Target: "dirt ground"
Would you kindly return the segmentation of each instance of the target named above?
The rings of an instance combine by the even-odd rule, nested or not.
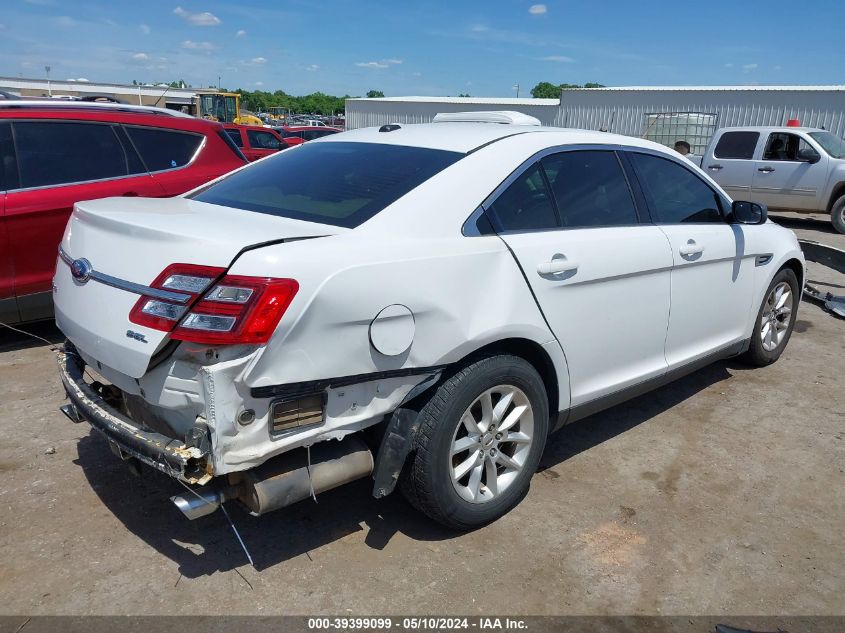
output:
[[[182,489],[157,473],[135,478],[86,424],[72,425],[58,410],[63,394],[49,345],[0,331],[0,474],[0,614],[646,614],[845,615],[845,388],[845,324],[805,300],[801,306],[795,333],[782,359],[772,367],[751,370],[735,362],[720,362],[662,389],[568,427],[551,440],[527,498],[514,512],[490,526],[465,535],[446,531],[414,512],[398,494],[376,502],[367,479],[257,520],[234,507],[229,510],[256,562],[250,567],[221,512],[189,523],[167,499]],[[845,248],[845,236],[834,234],[822,216],[777,218],[800,235]],[[845,295],[845,278],[811,263],[809,278]],[[27,328],[57,343],[61,336],[51,324]]]

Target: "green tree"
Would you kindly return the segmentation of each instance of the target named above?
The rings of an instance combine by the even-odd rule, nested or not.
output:
[[[385,96],[383,92],[375,90],[371,90],[366,93],[366,97],[369,98],[382,98]]]
[[[530,92],[533,98],[559,98],[561,89],[560,86],[545,81],[537,84]]]
[[[461,93],[457,96],[462,97],[470,97],[472,96],[468,93]]]

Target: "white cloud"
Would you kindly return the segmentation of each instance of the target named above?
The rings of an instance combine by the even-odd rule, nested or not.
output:
[[[142,34],[146,35],[150,34],[151,30],[149,26],[146,24],[139,24],[139,29]]]
[[[542,15],[547,13],[547,6],[544,4],[535,4],[530,6],[528,12],[533,15]]]
[[[782,70],[782,66],[778,65],[777,65],[772,68],[776,71],[778,71]]]
[[[90,80],[84,77],[81,77],[76,79],[77,82],[82,82],[84,83],[89,81]]]
[[[359,62],[355,63],[356,66],[364,68],[380,69],[384,69],[394,65],[403,64],[403,60],[392,58],[389,59],[385,59],[378,61],[363,62]]]
[[[485,25],[481,24],[475,24],[470,26],[470,31],[475,33],[479,33],[488,31],[489,27]]]
[[[202,41],[198,42],[190,40],[187,40],[182,43],[182,48],[186,49],[195,50],[201,50],[208,51],[215,50],[216,46],[212,43],[207,41]]]
[[[553,55],[551,56],[547,56],[542,58],[543,61],[547,61],[561,63],[572,63],[575,61],[572,57],[557,55]]]
[[[5,30],[6,28],[5,24],[0,23],[0,31]]]
[[[28,4],[40,6],[54,6],[55,4],[54,0],[24,0]]]
[[[53,19],[53,21],[56,25],[63,28],[67,28],[74,27],[78,24],[76,20],[68,16],[58,16]]]
[[[727,68],[733,68],[734,66],[734,64],[732,63],[726,63],[724,66]]]
[[[318,64],[311,64],[306,67],[306,70],[313,72],[318,71],[320,67]]]
[[[421,77],[422,75],[422,73],[418,71],[416,71],[412,73],[412,76],[417,77]]]
[[[751,64],[746,64],[742,66],[742,69],[747,72],[747,71],[751,71],[757,69],[759,64],[755,63],[749,63]]]
[[[243,37],[247,35],[246,30],[241,29],[236,32],[236,37]]]
[[[259,65],[267,63],[267,59],[263,57],[256,57],[251,59],[249,63],[253,65]]]
[[[259,87],[260,87],[264,85],[264,83],[260,81],[256,81],[255,83],[254,81],[254,86]]]
[[[132,55],[131,58],[136,61],[150,61],[150,57],[147,53],[139,52]]]
[[[191,24],[197,26],[215,26],[220,24],[221,20],[213,14],[209,12],[192,13],[184,9],[180,6],[177,6],[173,13],[182,18]]]

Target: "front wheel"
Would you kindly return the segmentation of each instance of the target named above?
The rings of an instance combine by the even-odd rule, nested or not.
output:
[[[762,304],[758,313],[749,349],[744,357],[751,365],[764,366],[775,362],[785,349],[794,327],[798,305],[801,296],[798,281],[794,272],[789,269],[782,269],[775,276],[767,290]]]
[[[835,201],[831,208],[831,221],[833,226],[836,231],[842,234],[845,234],[845,194]]]
[[[509,355],[496,355],[473,362],[445,381],[420,411],[420,427],[415,437],[413,451],[400,482],[400,488],[409,502],[426,515],[448,527],[464,530],[484,525],[502,516],[519,503],[528,491],[530,480],[538,465],[548,432],[548,400],[543,381],[533,366],[521,358]]]

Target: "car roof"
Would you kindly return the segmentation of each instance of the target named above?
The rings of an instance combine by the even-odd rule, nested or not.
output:
[[[67,109],[59,107],[39,107],[34,105],[23,108],[0,107],[0,119],[20,119],[105,122],[132,124],[197,132],[207,134],[223,127],[220,123],[188,116],[168,116],[157,113],[148,112],[141,109],[103,109],[99,107],[90,108],[78,107]]]
[[[22,100],[5,100],[0,103],[0,108],[4,109],[29,110],[68,110],[73,111],[80,110],[103,111],[119,111],[152,114],[184,118],[193,118],[192,115],[171,109],[153,106],[136,105],[120,103],[59,99],[53,100],[46,99],[40,100],[20,99]]]
[[[798,126],[734,126],[721,128],[716,131],[720,133],[729,132],[743,131],[758,132],[791,132],[800,131],[805,133],[810,132],[826,131],[821,128]]]
[[[549,145],[586,144],[639,146],[653,148],[656,144],[642,139],[603,132],[576,129],[539,126],[490,123],[458,122],[439,122],[419,124],[401,124],[391,131],[381,132],[379,127],[361,128],[313,141],[316,142],[354,142],[392,144],[457,152],[468,153],[502,139],[518,135],[556,134],[556,139],[548,138]]]
[[[296,125],[284,125],[280,126],[275,126],[281,128],[287,131],[308,131],[316,129],[323,130],[330,130],[338,132],[343,131],[337,128],[329,126],[318,126]]]

